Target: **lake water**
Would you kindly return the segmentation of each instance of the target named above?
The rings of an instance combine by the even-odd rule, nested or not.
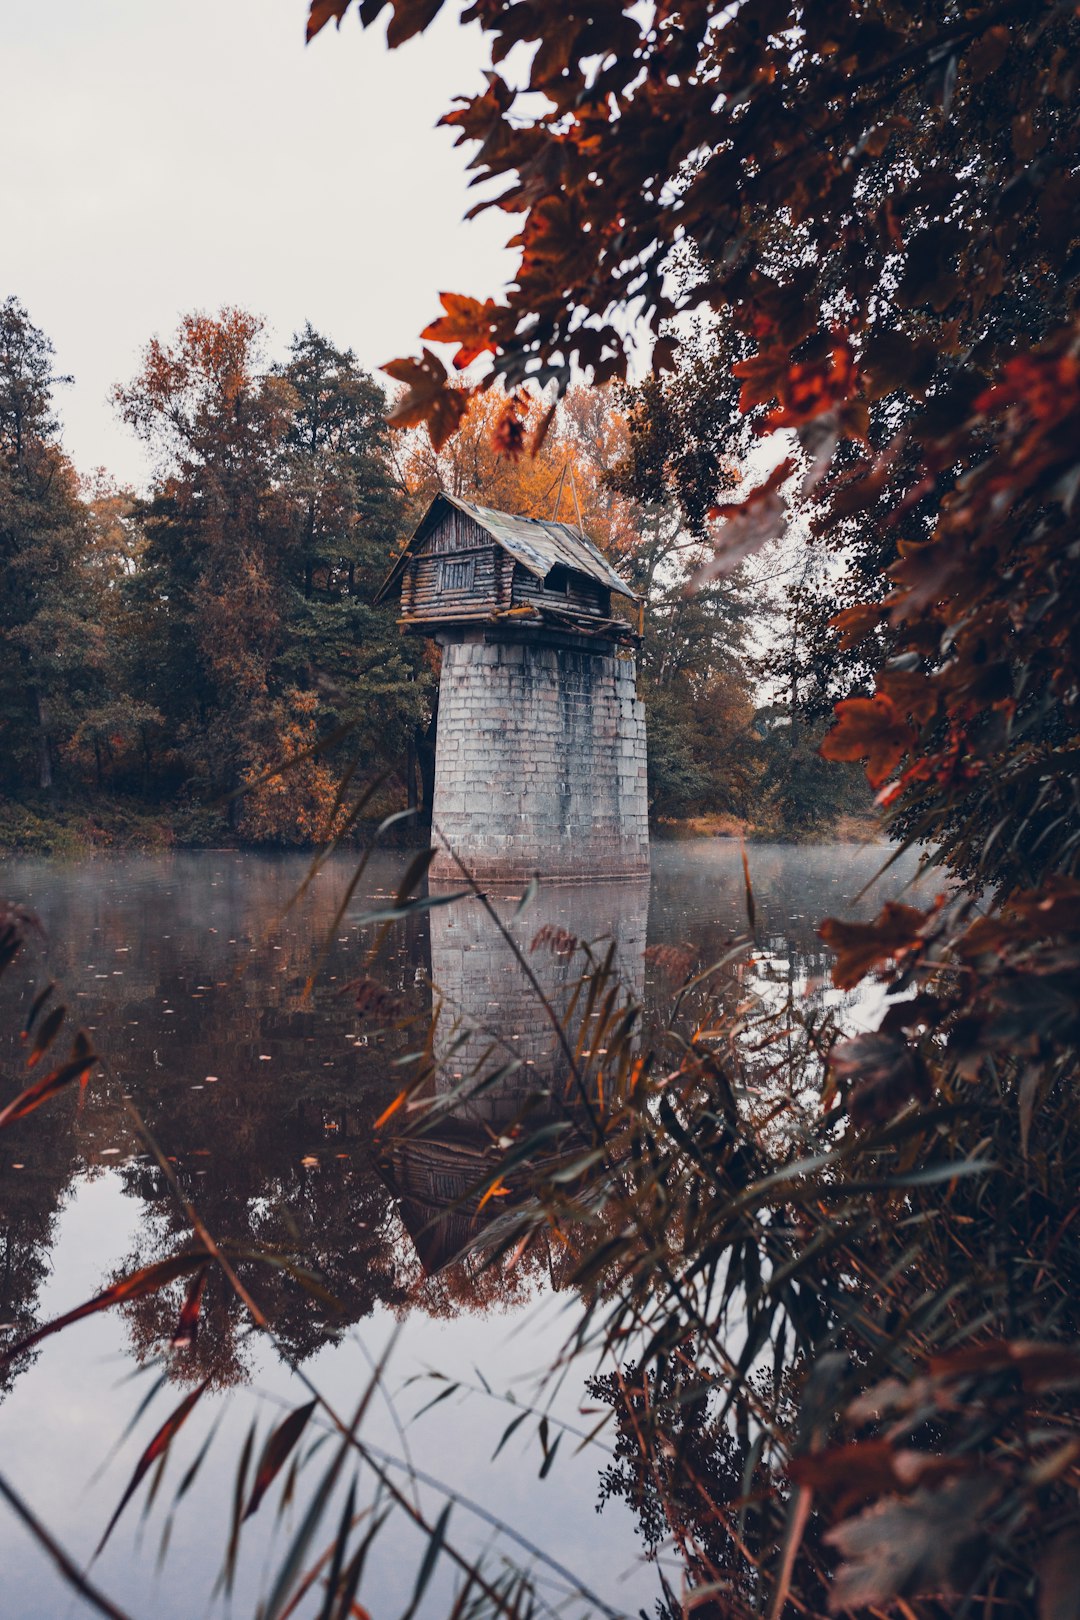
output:
[[[382,1035],[356,1010],[354,989],[379,930],[359,920],[393,895],[408,857],[379,856],[335,924],[353,861],[334,859],[290,910],[308,863],[300,857],[225,852],[98,860],[78,866],[12,860],[0,865],[0,894],[37,911],[50,937],[45,965],[29,950],[0,982],[1,1103],[27,1082],[17,1030],[43,972],[60,980],[68,1006],[110,1062],[109,1074],[0,1133],[0,1335],[12,1339],[82,1302],[125,1272],[173,1253],[189,1229],[165,1177],[146,1149],[124,1104],[131,1097],[213,1236],[240,1248],[305,1254],[336,1309],[281,1269],[249,1264],[243,1276],[274,1324],[285,1359],[252,1331],[235,1297],[211,1281],[196,1347],[173,1355],[168,1376],[125,1438],[128,1422],[159,1379],[161,1348],[174,1331],[183,1285],[79,1322],[0,1371],[0,1471],[81,1566],[87,1562],[144,1446],[186,1391],[209,1379],[144,1519],[145,1481],[91,1575],[136,1620],[187,1620],[208,1612],[252,1616],[304,1508],[313,1461],[279,1520],[275,1487],[242,1538],[232,1604],[212,1591],[230,1531],[236,1460],[254,1417],[264,1432],[308,1396],[289,1360],[350,1415],[385,1347],[394,1344],[361,1433],[430,1524],[450,1491],[456,1496],[447,1535],[471,1556],[484,1549],[494,1571],[504,1550],[534,1568],[550,1611],[583,1613],[567,1596],[569,1571],[612,1615],[651,1611],[658,1586],[628,1509],[615,1501],[596,1513],[602,1449],[576,1446],[595,1421],[579,1363],[538,1389],[537,1377],[558,1355],[573,1309],[551,1257],[508,1274],[449,1261],[467,1233],[468,1216],[448,1215],[471,1146],[451,1133],[421,1159],[378,1167],[373,1124],[395,1095],[431,1012],[433,983],[442,997],[447,1084],[481,1045],[514,1057],[516,1073],[477,1104],[472,1129],[494,1132],[519,1104],[522,1087],[550,1084],[559,1066],[553,1031],[507,946],[473,899],[424,912],[387,930],[371,973],[393,993],[404,1028]],[[646,946],[685,945],[703,966],[719,958],[747,921],[739,846],[716,840],[655,846],[652,883],[542,888],[523,914],[499,907],[525,951],[541,927],[616,944],[623,981],[654,1017],[671,993]],[[753,962],[732,970],[739,995],[795,993],[863,1028],[879,1010],[874,991],[847,998],[832,990],[816,924],[828,914],[871,915],[915,876],[915,857],[905,857],[853,908],[848,905],[887,858],[885,848],[755,846],[749,852],[758,930]],[[0,1502],[0,1617],[34,1620],[85,1612],[29,1533]],[[403,1515],[392,1517],[374,1544],[359,1596],[376,1620],[407,1610],[424,1541]],[[549,1412],[550,1435],[570,1428],[543,1480],[536,1415],[523,1421],[492,1463],[501,1436],[524,1404]],[[557,1002],[566,958],[541,948],[528,961]],[[453,1574],[443,1557],[419,1612],[438,1614]],[[177,1486],[209,1435],[206,1466],[172,1512]],[[438,1373],[461,1386],[427,1413],[413,1418],[445,1386]],[[314,1557],[337,1525],[333,1513],[310,1550]],[[317,1615],[323,1598],[314,1592],[298,1614]],[[319,1437],[313,1422],[298,1454]]]

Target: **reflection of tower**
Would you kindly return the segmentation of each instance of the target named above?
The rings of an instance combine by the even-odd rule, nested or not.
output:
[[[526,1127],[564,1115],[564,1103],[573,1108],[569,1071],[558,1036],[521,963],[482,906],[472,898],[431,910],[431,978],[442,1007],[436,1032],[437,1095],[461,1088],[465,1098],[435,1125],[392,1143],[386,1168],[401,1201],[401,1212],[427,1272],[437,1271],[478,1236],[476,1186],[499,1162],[498,1136],[522,1118]],[[601,964],[615,941],[614,972],[621,984],[620,1000],[640,1003],[644,994],[648,882],[545,888],[519,916],[513,898],[492,901],[555,1014],[562,1019],[590,962],[583,952],[569,948],[572,940],[591,944],[593,960]],[[571,1045],[578,1034],[584,994],[570,1020]],[[485,1080],[509,1064],[513,1068],[486,1086]],[[480,1225],[499,1211],[488,1204]]]

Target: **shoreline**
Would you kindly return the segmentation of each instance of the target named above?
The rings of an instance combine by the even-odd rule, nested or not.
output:
[[[0,859],[27,858],[89,859],[100,853],[165,853],[169,851],[300,853],[318,848],[317,844],[258,843],[229,836],[214,812],[199,809],[169,816],[114,802],[92,808],[70,807],[47,813],[27,806],[0,806]],[[677,820],[663,818],[650,825],[650,839],[657,844],[710,840],[781,843],[793,845],[848,844],[853,846],[890,843],[886,829],[875,817],[846,815],[820,828],[789,830],[720,812]],[[402,829],[397,840],[386,840],[386,848],[416,848],[419,844]],[[364,844],[362,826],[355,846]]]

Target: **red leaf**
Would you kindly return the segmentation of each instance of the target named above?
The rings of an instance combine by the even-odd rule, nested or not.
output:
[[[186,1396],[158,1430],[137,1463],[134,1473],[96,1549],[95,1557],[100,1554],[125,1507],[150,1467],[164,1454],[196,1403],[211,1382],[207,1378]]]
[[[254,1482],[251,1497],[244,1515],[245,1520],[255,1513],[262,1499],[298,1441],[317,1404],[313,1400],[291,1413],[270,1435],[265,1445]]]
[[[173,1349],[194,1347],[197,1339],[202,1297],[210,1267],[205,1264],[192,1280],[180,1314],[171,1344]]]
[[[200,1249],[176,1255],[130,1274],[90,1300],[39,1328],[12,1346],[0,1351],[0,1362],[9,1361],[43,1339],[81,1319],[122,1302],[154,1293],[188,1272],[205,1264],[208,1258],[206,1251]]]
[[[10,1102],[0,1113],[0,1129],[29,1114],[72,1081],[86,1077],[97,1061],[96,1055],[91,1051],[86,1051],[71,1059],[59,1068],[44,1076]]]

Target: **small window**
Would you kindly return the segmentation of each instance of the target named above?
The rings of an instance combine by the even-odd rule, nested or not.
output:
[[[568,569],[561,565],[555,565],[544,580],[544,588],[546,593],[560,595],[564,597],[569,596],[570,574]]]
[[[439,592],[462,591],[470,590],[473,586],[475,569],[475,559],[453,561],[445,560],[440,563]]]

